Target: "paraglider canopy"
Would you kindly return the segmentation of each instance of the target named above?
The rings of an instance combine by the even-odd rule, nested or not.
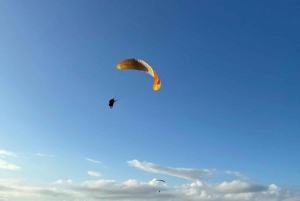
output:
[[[167,183],[163,180],[155,179],[150,183],[153,184],[156,182],[160,182],[158,181],[162,182]]]
[[[152,182],[161,181],[165,183],[167,183],[163,180],[159,180],[157,179]]]
[[[142,60],[134,58],[130,59],[127,59],[122,61],[116,65],[117,69],[122,70],[137,70],[146,72],[154,78],[154,82],[152,87],[154,91],[158,91],[161,87],[161,83],[160,79],[157,74],[154,70],[149,64]]]

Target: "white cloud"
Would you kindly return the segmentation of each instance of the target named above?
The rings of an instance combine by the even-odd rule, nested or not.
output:
[[[140,162],[137,160],[134,160],[126,162],[131,166],[133,166],[139,169],[149,172],[163,174],[169,175],[181,178],[185,178],[185,179],[193,181],[196,180],[200,180],[204,179],[201,177],[213,175],[215,173],[215,169],[206,169],[200,170],[188,168],[177,168],[163,167],[152,163],[144,162]]]
[[[72,195],[72,193],[64,190],[62,190],[55,188],[49,188],[35,187],[27,186],[22,182],[17,182],[13,180],[12,179],[10,183],[8,179],[5,183],[1,182],[0,187],[0,198],[4,198],[7,200],[20,200],[18,199],[19,197],[21,201],[22,200],[27,197],[30,200],[37,200],[37,198],[35,197],[39,197],[38,201],[39,200],[44,200],[40,197],[46,197],[51,198],[51,197],[55,198],[52,200],[57,200],[57,197],[67,197]]]
[[[96,177],[100,177],[101,174],[98,172],[88,171],[87,173],[92,176]]]
[[[68,184],[72,184],[74,182],[70,179],[68,180],[63,181],[65,180],[58,180],[54,182],[53,183],[53,184],[60,185]]]
[[[225,173],[230,175],[234,175],[240,178],[240,179],[247,180],[248,178],[248,177],[237,171],[225,171]]]
[[[237,180],[235,180],[231,182],[223,182],[219,185],[215,188],[221,192],[232,193],[244,193],[255,192],[259,192],[267,190],[267,187],[262,185],[255,184],[244,182]]]
[[[40,196],[39,200],[43,200],[43,196],[47,200],[57,200],[59,196],[60,199],[67,198],[71,200],[86,200],[125,201],[146,201],[150,200],[155,201],[165,200],[172,201],[199,201],[197,200],[206,201],[296,201],[300,200],[300,196],[295,196],[287,191],[280,188],[273,184],[265,186],[249,183],[237,180],[230,182],[212,183],[201,181],[196,181],[175,187],[171,187],[154,185],[150,185],[151,181],[147,182],[143,182],[131,179],[120,183],[114,180],[102,180],[91,180],[80,183],[82,184],[65,185],[69,188],[64,190],[57,188],[46,188],[26,186],[22,183],[15,181],[3,183],[0,184],[0,197],[5,197],[11,200],[17,197],[21,200],[25,197],[31,198],[31,200],[36,200],[36,196]],[[56,183],[70,184],[72,182],[68,182],[60,180]]]
[[[158,201],[162,200],[173,201],[226,201],[300,201],[300,189],[288,187],[281,188],[273,184],[267,186],[240,180],[226,181],[218,183],[214,182],[210,182],[198,179],[191,181],[193,174],[177,171],[183,168],[168,168],[148,163],[138,163],[134,165],[140,165],[145,171],[156,172],[163,174],[172,175],[178,178],[178,174],[183,178],[188,177],[187,183],[180,186],[175,187],[159,184],[154,184],[150,181],[140,181],[133,179],[129,179],[123,182],[118,182],[114,180],[106,180],[102,179],[85,181],[78,184],[74,184],[71,179],[67,180],[58,180],[53,184],[61,184],[55,188],[47,188],[26,186],[24,182],[19,180],[0,180],[0,198],[5,198],[8,200],[31,200],[51,201],[58,200],[86,200],[91,201],[95,200],[114,201]]]
[[[87,181],[82,183],[81,187],[93,189],[102,188],[109,188],[116,184],[116,181],[114,180],[94,180],[90,181]]]
[[[213,183],[205,183],[201,181],[197,181],[177,187],[172,188],[168,188],[165,186],[153,186],[148,183],[135,180],[128,180],[122,183],[119,183],[113,180],[98,180],[94,181],[87,181],[75,187],[74,190],[81,193],[83,199],[108,200],[106,201],[115,200],[125,201],[129,200],[136,201],[152,200],[156,201],[161,200],[180,201],[184,200],[191,201],[195,201],[199,200],[206,201],[279,201],[297,200],[291,195],[286,196],[285,192],[276,186],[274,185],[264,186],[237,181],[219,184]],[[233,189],[239,185],[241,185],[237,190]],[[298,195],[298,201],[300,198]]]
[[[94,163],[100,163],[98,164],[102,163],[99,161],[87,158],[85,159],[87,160]]]
[[[37,156],[44,157],[54,157],[54,155],[47,155],[39,153],[37,153]]]
[[[5,185],[18,185],[23,184],[25,180],[21,179],[0,179],[0,184]]]
[[[135,180],[128,180],[122,183],[119,183],[114,180],[97,180],[95,181],[88,181],[84,182],[80,185],[74,188],[77,192],[81,192],[82,198],[87,200],[91,199],[100,200],[118,200],[122,201],[135,200],[160,200],[164,197],[167,195],[160,194],[159,196],[158,191],[163,189],[162,187],[158,187],[149,185],[148,183],[142,182]]]
[[[19,166],[15,165],[1,159],[0,160],[0,169],[4,169],[8,170],[17,171],[21,169]],[[14,153],[9,151],[4,150],[0,150],[0,156],[3,156],[5,159],[5,156],[11,156],[16,157],[18,156]]]
[[[0,160],[0,167],[1,169],[5,169],[15,171],[17,171],[21,169],[19,166],[11,164],[1,159]]]
[[[9,151],[4,150],[0,150],[0,155],[9,156],[17,157],[18,156],[14,153]]]

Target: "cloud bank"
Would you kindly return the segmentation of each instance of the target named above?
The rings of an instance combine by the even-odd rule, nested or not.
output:
[[[76,185],[65,183],[69,189],[49,188],[43,188],[20,185],[16,185],[0,184],[0,197],[6,198],[10,200],[15,200],[18,198],[30,197],[34,200],[38,196],[40,200],[64,200],[100,200],[113,201],[117,200],[122,201],[144,201],[148,200],[157,201],[163,200],[174,201],[180,201],[184,200],[189,201],[196,201],[200,200],[205,201],[300,201],[300,196],[294,196],[291,192],[285,191],[273,184],[266,186],[251,184],[237,180],[230,182],[224,182],[219,184],[211,183],[206,183],[198,181],[171,188],[171,187],[150,185],[150,182],[143,182],[136,180],[130,179],[120,183],[114,180],[89,180]]]
[[[103,179],[83,181],[75,184],[72,179],[66,180],[58,180],[52,183],[56,185],[56,188],[36,187],[28,185],[23,181],[13,180],[0,181],[0,198],[4,200],[39,200],[44,201],[65,200],[106,201],[159,201],[163,200],[172,201],[228,201],[300,201],[299,189],[293,189],[292,191],[279,187],[274,184],[267,185],[263,185],[243,180],[224,181],[219,183],[215,182],[209,182],[202,179],[203,176],[212,176],[216,170],[180,168],[166,167],[146,162],[141,162],[137,160],[127,161],[128,165],[149,172],[158,173],[181,178],[185,178],[187,180],[185,184],[178,186],[161,185],[152,183],[153,180],[145,181],[141,181],[134,179],[129,179],[123,182],[119,182],[113,179],[109,180]],[[242,173],[230,171],[226,173],[238,176],[244,175]],[[99,173],[90,171],[90,173]]]

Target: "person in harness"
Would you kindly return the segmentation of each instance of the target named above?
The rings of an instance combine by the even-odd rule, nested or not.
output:
[[[109,100],[109,104],[108,104],[110,108],[112,108],[114,104],[117,100],[115,100],[114,98]]]

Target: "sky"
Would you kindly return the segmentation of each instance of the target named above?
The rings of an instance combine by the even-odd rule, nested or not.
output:
[[[148,200],[191,201],[197,200],[214,201],[300,201],[300,157],[299,153],[300,115],[300,1],[294,0],[279,1],[197,0],[184,1],[158,0],[103,0],[25,1],[15,0],[7,1],[1,0],[0,6],[0,200],[18,201],[37,200],[42,201],[65,200],[144,201]],[[161,79],[162,87],[156,92],[152,90],[153,78],[144,72],[117,70],[116,64],[127,58],[143,59],[153,67]],[[108,106],[108,100],[115,97],[119,99],[111,110]],[[167,182],[152,182],[156,179],[162,179]]]

